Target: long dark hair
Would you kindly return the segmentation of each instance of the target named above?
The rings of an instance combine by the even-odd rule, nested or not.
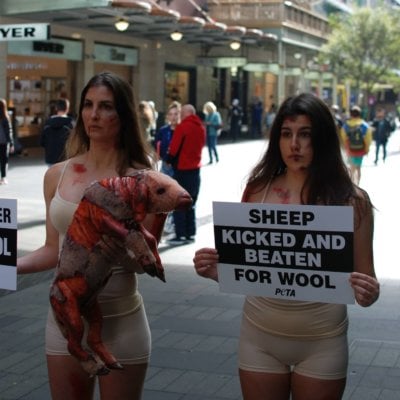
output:
[[[308,175],[301,192],[301,200],[303,204],[312,204],[339,205],[348,204],[350,200],[356,197],[356,190],[342,157],[339,139],[334,119],[330,110],[324,102],[313,94],[304,93],[299,95],[287,98],[282,104],[278,111],[271,128],[269,145],[265,154],[249,175],[248,186],[250,192],[264,189],[276,177],[285,172],[286,167],[281,156],[279,144],[282,124],[286,118],[296,115],[305,115],[309,117],[312,125],[311,132],[311,139],[313,150],[313,158],[308,171]]]
[[[120,119],[121,130],[120,131],[120,141],[118,145],[119,159],[117,169],[119,174],[124,175],[128,168],[137,167],[144,168],[142,167],[151,168],[152,164],[153,153],[150,147],[144,140],[140,130],[135,99],[133,93],[133,89],[129,83],[114,73],[108,72],[102,72],[92,77],[86,85],[81,94],[78,116],[75,128],[73,133],[69,138],[66,148],[67,158],[86,152],[90,146],[90,140],[85,130],[82,118],[82,111],[87,92],[91,88],[97,86],[104,86],[111,90],[114,96],[116,110]]]
[[[10,118],[8,113],[7,104],[6,100],[1,98],[0,101],[0,120],[5,119],[7,119],[9,123],[10,122]]]

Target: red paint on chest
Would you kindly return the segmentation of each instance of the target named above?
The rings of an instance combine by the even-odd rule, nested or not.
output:
[[[82,173],[86,172],[86,167],[82,164],[74,163],[73,166],[74,172],[78,173]]]
[[[290,191],[288,189],[278,188],[272,188],[273,192],[275,192],[280,199],[282,204],[289,204],[290,195]]]

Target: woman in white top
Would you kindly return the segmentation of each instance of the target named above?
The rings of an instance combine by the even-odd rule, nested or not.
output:
[[[373,261],[373,208],[366,192],[353,184],[341,156],[339,141],[334,120],[328,107],[318,98],[311,94],[302,94],[287,99],[281,106],[273,122],[268,149],[250,174],[242,201],[258,203],[324,205],[352,205],[354,209],[354,271],[349,279],[358,304],[365,307],[374,303],[379,295],[379,284],[375,276]],[[279,400],[295,399],[300,400],[341,399],[345,387],[348,358],[347,333],[347,310],[345,305],[314,302],[284,300],[261,297],[247,296],[244,305],[239,347],[239,373],[244,400],[264,399]],[[218,280],[217,270],[218,254],[214,248],[204,248],[197,251],[194,258],[195,269],[200,276]]]
[[[46,205],[46,237],[44,245],[31,253],[18,259],[18,273],[30,273],[56,267],[63,238],[72,219],[73,214],[87,186],[94,181],[108,177],[125,175],[137,169],[152,168],[151,151],[141,134],[132,89],[128,83],[116,75],[105,72],[94,76],[87,84],[82,93],[77,122],[67,145],[68,160],[49,167],[44,178],[44,193]],[[123,366],[124,370],[112,371],[107,375],[98,377],[101,399],[140,399],[151,349],[150,333],[141,295],[137,290],[136,272],[143,272],[124,250],[124,246],[115,239],[108,238],[103,244],[105,253],[111,260],[112,276],[98,297],[104,320],[102,334],[105,344]],[[94,388],[97,378],[90,377],[82,368],[78,360],[71,356],[67,349],[65,340],[50,310],[46,327],[46,352],[52,400],[88,400],[93,398]],[[160,236],[161,232],[154,232],[153,220],[147,219],[144,225],[150,230]],[[127,272],[122,266],[126,264],[133,265],[135,272]]]

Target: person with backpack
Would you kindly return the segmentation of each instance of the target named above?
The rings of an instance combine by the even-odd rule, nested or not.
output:
[[[361,108],[355,104],[350,110],[350,118],[345,122],[343,124],[341,131],[342,142],[344,145],[348,158],[348,164],[349,162],[351,176],[355,184],[359,185],[361,177],[361,169],[363,158],[368,153],[372,138],[372,130],[366,121],[361,118]]]
[[[40,139],[40,145],[45,149],[45,162],[50,166],[65,159],[64,150],[66,142],[73,127],[73,118],[67,115],[69,107],[69,101],[63,98],[57,100],[55,106],[56,110],[56,114],[49,117],[45,123]]]

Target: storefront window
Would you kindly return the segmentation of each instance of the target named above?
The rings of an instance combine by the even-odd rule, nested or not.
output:
[[[18,133],[21,137],[40,134],[39,133],[42,122],[54,111],[51,110],[52,102],[61,97],[67,97],[66,82],[66,78],[45,77],[29,79],[27,78],[21,79],[17,76],[9,79],[9,86],[8,103],[10,108],[14,109],[15,116],[18,127]]]
[[[165,76],[165,100],[164,109],[166,110],[169,104],[173,101],[178,101],[182,104],[189,103],[189,73],[185,71],[166,71]]]

